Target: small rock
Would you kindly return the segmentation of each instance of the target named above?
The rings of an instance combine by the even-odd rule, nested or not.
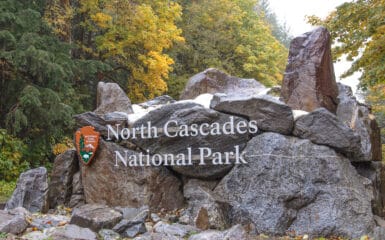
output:
[[[170,223],[174,223],[178,222],[178,218],[179,220],[178,216],[174,215],[175,214],[171,214],[166,216],[167,221],[172,222]]]
[[[161,219],[157,214],[153,213],[151,213],[151,218],[154,223],[155,221],[155,223],[160,221]]]
[[[69,223],[70,219],[69,217],[61,215],[54,215],[48,214],[50,215],[39,215],[36,217],[32,218],[32,222],[30,224],[31,226],[36,228],[40,230],[42,230],[53,227],[62,226],[68,223]]]
[[[116,207],[115,209],[123,214],[123,219],[127,219],[127,220],[144,222],[148,218],[149,212],[149,207],[146,205],[143,206],[139,208],[121,207]]]
[[[152,232],[148,232],[135,238],[133,239],[136,240],[184,240],[184,239],[180,237],[167,234],[161,233]]]
[[[211,230],[204,231],[195,235],[193,235],[187,240],[222,240],[224,239],[229,240],[233,240],[248,239],[247,234],[244,228],[240,225],[236,225],[231,228],[227,230],[223,231],[219,231]]]
[[[185,237],[186,235],[194,233],[199,232],[199,229],[196,228],[188,225],[183,225],[176,223],[170,225],[170,224],[165,223],[162,221],[161,221],[156,224],[155,223],[154,230],[155,232],[162,233],[168,235],[172,235],[181,237]]]
[[[38,168],[32,169],[22,173],[19,177],[16,188],[11,197],[6,204],[5,209],[13,209],[17,207],[23,207],[32,212],[44,212],[48,211],[48,189],[47,170],[43,166]]]
[[[190,216],[186,214],[182,215],[180,218],[179,216],[179,221],[178,221],[179,223],[187,225],[190,224]]]
[[[36,240],[49,239],[49,237],[45,232],[37,231],[34,231],[30,232],[22,236],[22,239],[25,240]]]
[[[70,223],[75,224],[81,227],[88,227],[94,231],[98,231],[103,228],[109,229],[116,225],[122,218],[122,214],[115,210],[106,206],[102,205],[91,204],[87,204],[73,210],[73,211]]]
[[[101,238],[101,240],[118,240],[120,239],[120,235],[114,231],[109,229],[101,229],[98,233]]]
[[[147,232],[147,231],[146,227],[144,223],[140,222],[140,223],[135,224],[125,229],[123,233],[121,233],[122,238],[123,237],[127,237],[132,238],[140,234]]]
[[[49,237],[50,238],[54,240],[75,240],[73,239],[80,240],[97,240],[97,236],[94,232],[87,228],[83,228],[76,225],[75,225],[69,224],[71,225],[67,225],[64,227],[54,229],[52,233]]]
[[[21,233],[27,228],[28,224],[26,220],[25,221],[26,216],[23,212],[23,208],[18,208],[13,211],[14,210],[5,211],[7,210],[0,210],[0,232],[15,234],[19,234]]]

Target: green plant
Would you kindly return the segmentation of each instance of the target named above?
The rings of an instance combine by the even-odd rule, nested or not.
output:
[[[21,172],[28,168],[28,163],[23,160],[23,156],[26,150],[25,144],[20,140],[7,133],[5,129],[0,129],[0,179],[3,179],[7,181],[11,181],[17,179],[17,178]]]
[[[12,194],[16,186],[16,181],[7,182],[2,180],[0,182],[0,202],[6,202]]]

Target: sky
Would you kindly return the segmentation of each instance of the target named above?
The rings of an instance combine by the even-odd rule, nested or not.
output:
[[[313,27],[306,23],[306,16],[315,15],[322,18],[326,17],[328,13],[334,10],[338,6],[345,2],[349,2],[349,0],[269,0],[271,10],[276,14],[279,21],[284,22],[290,29],[290,31],[293,36],[297,36],[305,32],[310,31]],[[343,60],[334,65],[335,73],[337,81],[342,80],[338,77],[350,67],[351,63]],[[351,86],[354,92],[356,91],[356,85],[358,84],[359,72],[350,77],[340,81]]]

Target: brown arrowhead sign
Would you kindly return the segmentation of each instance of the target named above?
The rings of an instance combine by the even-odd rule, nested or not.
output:
[[[94,127],[90,126],[85,126],[78,130],[75,135],[75,139],[76,147],[79,158],[83,164],[88,165],[90,164],[95,155],[97,148],[98,148],[99,140],[100,133],[94,130]]]

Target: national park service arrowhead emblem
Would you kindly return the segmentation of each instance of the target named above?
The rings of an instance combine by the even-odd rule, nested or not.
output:
[[[100,133],[96,131],[95,131],[94,127],[90,126],[85,126],[76,131],[75,138],[76,147],[79,158],[83,164],[88,165],[89,165],[94,157],[98,147]]]

